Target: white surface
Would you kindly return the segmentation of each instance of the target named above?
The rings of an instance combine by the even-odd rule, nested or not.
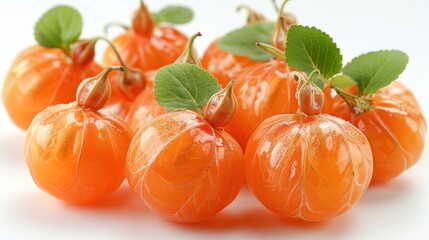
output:
[[[400,177],[382,186],[370,187],[358,204],[344,215],[323,223],[300,224],[280,219],[268,212],[244,189],[233,203],[214,218],[205,223],[193,225],[174,224],[163,220],[152,213],[130,192],[126,183],[98,206],[71,206],[54,199],[37,188],[30,176],[23,157],[23,147],[24,133],[12,124],[4,110],[3,104],[0,104],[0,239],[204,239],[396,239],[429,239],[429,154],[427,143],[425,153],[418,163]],[[333,0],[294,0],[287,8],[295,13],[302,24],[317,26],[332,35],[341,48],[346,62],[358,54],[371,50],[394,48],[404,50],[410,55],[411,61],[406,71],[402,76],[403,82],[412,89],[420,101],[426,117],[429,112],[428,81],[427,76],[429,49],[426,42],[429,37],[429,1],[423,0],[394,1],[390,0],[365,0],[355,1]],[[21,50],[34,42],[32,37],[34,22],[44,11],[58,3],[70,3],[83,13],[85,23],[83,37],[99,35],[104,23],[115,20],[128,23],[131,13],[138,4],[138,0],[118,1],[87,1],[81,0],[65,1],[43,0],[34,1],[15,0],[2,5],[0,9],[1,38],[0,43],[0,84],[14,57]],[[167,0],[146,0],[151,9],[158,9],[168,3],[179,2],[192,6],[197,12],[193,23],[180,28],[189,34],[200,31],[205,35],[196,42],[200,54],[214,38],[244,23],[244,13],[236,14],[233,9],[240,3],[246,2],[269,16],[275,17],[269,0],[260,1],[228,0],[206,1],[196,0],[179,1]]]

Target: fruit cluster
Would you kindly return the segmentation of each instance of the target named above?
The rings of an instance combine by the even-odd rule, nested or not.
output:
[[[3,90],[3,100],[10,117],[17,126],[26,130],[25,157],[33,179],[40,188],[55,197],[70,203],[85,203],[99,200],[117,189],[126,177],[132,190],[150,209],[171,220],[181,222],[202,221],[218,213],[235,199],[245,181],[256,198],[271,211],[288,218],[298,218],[308,221],[322,221],[344,213],[358,201],[371,183],[393,179],[417,162],[423,151],[426,131],[426,123],[416,99],[410,90],[396,80],[405,69],[409,59],[405,53],[395,50],[374,51],[357,57],[344,66],[339,48],[329,35],[314,27],[299,26],[293,14],[284,11],[287,0],[277,7],[278,17],[273,23],[247,5],[239,6],[248,12],[247,25],[215,40],[208,48],[200,61],[193,47],[193,41],[202,34],[197,33],[188,38],[172,25],[191,21],[193,13],[188,7],[170,6],[158,12],[149,12],[143,1],[133,15],[131,26],[119,25],[126,30],[112,41],[102,35],[81,40],[82,18],[76,10],[67,6],[58,6],[45,13],[36,24],[35,37],[38,44],[23,51],[16,58],[6,78]],[[95,45],[100,40],[109,44],[100,65],[94,61]]]

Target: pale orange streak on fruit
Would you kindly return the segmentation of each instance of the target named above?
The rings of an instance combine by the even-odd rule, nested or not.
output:
[[[253,193],[268,209],[286,218],[298,218],[308,221],[319,221],[329,219],[346,211],[357,202],[369,185],[372,174],[372,158],[369,143],[361,132],[350,124],[340,119],[326,115],[308,116],[302,113],[279,115],[269,118],[262,123],[250,138],[245,155],[245,166],[246,182]]]
[[[412,105],[407,102],[395,97],[380,94],[373,97],[373,102],[374,111],[366,112],[355,116],[350,114],[350,122],[361,130],[369,140],[372,149],[374,160],[374,169],[373,182],[378,182],[387,180],[395,177],[399,175],[405,170],[414,165],[421,155],[423,151],[425,143],[425,138],[427,127],[426,122],[418,106]]]
[[[124,171],[126,155],[131,138],[131,133],[123,120],[105,110],[95,111],[87,108],[83,109],[74,103],[57,105],[47,108],[36,116],[28,130],[25,143],[25,157],[32,176],[36,184],[43,190],[57,198],[72,203],[82,203],[95,201],[116,190],[122,182],[125,176]]]
[[[155,118],[143,126],[136,134],[130,146],[127,158],[127,179],[134,192],[155,212],[171,220],[181,222],[195,222],[205,220],[222,210],[236,197],[244,180],[243,167],[243,155],[241,149],[234,139],[222,130],[215,130],[199,115],[190,111],[176,111],[166,113]]]
[[[73,64],[69,58],[59,49],[48,49],[38,46],[34,46],[25,50],[18,55],[14,61],[5,79],[3,91],[3,101],[8,112],[13,122],[19,127],[23,129],[27,129],[35,115],[47,107],[61,103],[68,103],[74,101],[77,88],[82,80],[96,75],[103,69],[93,61],[83,65]]]
[[[287,65],[284,61],[272,60],[271,61],[249,68],[238,77],[234,87],[234,92],[238,102],[237,110],[232,120],[229,125],[231,135],[237,139],[243,149],[245,149],[247,141],[250,136],[262,121],[269,117],[282,113],[290,113],[296,111],[298,107],[295,95],[297,85]]]

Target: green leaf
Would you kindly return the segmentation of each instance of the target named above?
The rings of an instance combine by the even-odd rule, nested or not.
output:
[[[154,81],[155,97],[159,105],[164,107],[169,110],[189,109],[201,113],[211,96],[221,90],[221,88],[216,79],[209,72],[204,69],[192,64],[173,64],[161,68],[158,70]]]
[[[309,74],[315,70],[319,70],[322,77],[327,79],[340,72],[342,68],[342,56],[339,49],[336,44],[330,36],[324,32],[314,27],[301,26],[293,26],[289,29],[288,34],[285,53],[286,60],[291,67]]]
[[[325,85],[322,79],[321,79],[317,76],[315,76],[315,80],[314,78],[313,83],[317,86],[323,91],[325,86]]]
[[[79,12],[73,8],[68,6],[57,6],[46,12],[38,21],[35,26],[35,38],[39,45],[48,48],[60,48],[66,51],[68,51],[71,44],[77,41],[82,31],[83,22],[81,16]]]
[[[243,27],[233,31],[229,33],[222,38],[217,42],[218,47],[225,51],[238,55],[247,56],[256,61],[260,60],[265,61],[273,58],[272,55],[262,50],[255,46],[255,43],[258,41],[269,44],[271,41],[271,35],[274,28],[275,24],[274,22],[266,21],[261,22],[257,22]]]
[[[406,53],[398,50],[383,50],[381,51],[370,52],[359,56],[354,59],[344,67],[343,72],[356,82],[358,84],[360,96],[366,96],[375,92],[379,89],[388,85],[393,81],[398,78],[400,74],[404,71],[408,63],[409,59]]]
[[[175,24],[184,24],[190,22],[193,18],[193,12],[190,8],[182,6],[167,6],[156,13],[152,13],[152,16],[156,24],[159,24],[165,22]]]
[[[356,82],[348,76],[344,74],[340,74],[333,76],[331,79],[330,84],[332,88],[346,89],[350,88],[356,84]]]

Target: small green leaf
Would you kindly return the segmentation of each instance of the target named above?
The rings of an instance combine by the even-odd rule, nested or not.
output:
[[[77,41],[82,31],[83,21],[82,23],[82,18],[79,12],[73,8],[68,6],[57,6],[46,12],[38,21],[35,26],[35,38],[39,45],[48,48],[60,48],[66,51],[68,51],[71,44]]]
[[[380,51],[370,52],[359,56],[354,59],[344,67],[343,72],[356,82],[358,84],[360,96],[366,96],[375,92],[379,89],[388,85],[399,77],[399,76],[405,69],[408,63],[409,59],[406,53],[398,50],[384,50]]]
[[[161,68],[158,70],[154,81],[155,97],[159,105],[164,107],[169,110],[189,109],[201,113],[211,96],[221,90],[221,88],[216,79],[208,71],[195,65],[189,64],[173,64]]]
[[[190,22],[193,18],[193,12],[190,8],[182,6],[167,6],[156,13],[152,13],[152,16],[156,24],[159,24],[165,22],[175,24],[184,24]]]
[[[348,76],[344,74],[340,74],[333,76],[331,79],[330,84],[332,88],[346,89],[350,88],[356,84],[356,82],[354,81]]]
[[[342,67],[342,56],[339,49],[336,44],[330,36],[324,32],[314,27],[298,26],[292,26],[288,32],[285,54],[286,60],[290,66],[308,74],[315,70],[319,70],[322,77],[327,79],[340,72]]]
[[[273,58],[272,55],[262,50],[255,46],[255,42],[271,43],[271,35],[274,28],[275,24],[274,22],[266,21],[261,22],[257,22],[243,27],[233,31],[229,33],[219,40],[216,44],[223,50],[235,54],[249,57],[253,60],[257,61],[258,60],[265,61]]]

